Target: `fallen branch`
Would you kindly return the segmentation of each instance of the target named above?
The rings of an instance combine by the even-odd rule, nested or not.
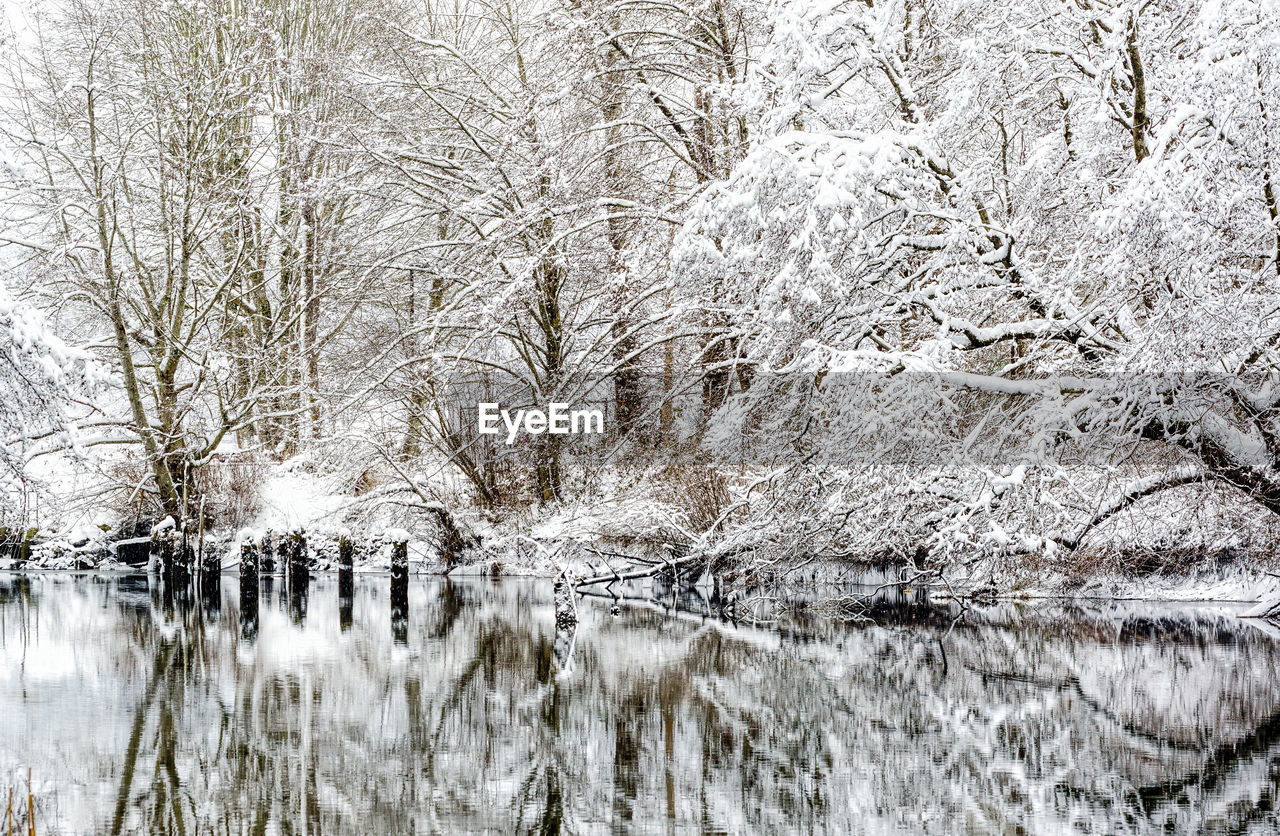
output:
[[[652,576],[664,570],[671,569],[676,569],[703,561],[707,559],[702,555],[696,555],[654,565],[644,568],[621,573],[614,571],[610,574],[602,575],[580,580],[575,583],[576,588],[598,584],[640,579]]]

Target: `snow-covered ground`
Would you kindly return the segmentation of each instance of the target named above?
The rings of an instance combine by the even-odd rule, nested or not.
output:
[[[295,469],[273,469],[260,488],[261,510],[252,525],[259,528],[285,531],[297,528],[320,529],[333,527],[333,521],[340,518],[347,499],[334,493],[323,477]]]

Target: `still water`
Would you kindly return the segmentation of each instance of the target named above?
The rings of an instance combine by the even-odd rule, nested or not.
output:
[[[166,601],[140,576],[0,575],[0,794],[12,787],[25,816],[29,768],[37,833],[399,834],[404,833],[1280,833],[1280,631],[1235,617],[1232,608],[1122,604],[1003,606],[965,613],[921,606],[886,607],[873,624],[798,617],[764,629],[723,623],[668,604],[583,599],[577,631],[556,633],[551,584],[526,580],[410,582],[406,622],[393,623],[387,577],[357,578],[350,607],[340,607],[336,578],[313,579],[305,601],[264,585],[256,626],[242,620],[236,579],[227,576],[219,597],[188,603]]]

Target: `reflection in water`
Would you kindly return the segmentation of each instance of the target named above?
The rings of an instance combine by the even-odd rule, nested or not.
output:
[[[408,582],[407,573],[398,573],[393,571],[390,578],[390,619],[394,641],[398,644],[408,644]]]
[[[351,628],[353,621],[354,591],[353,558],[353,546],[351,541],[348,537],[344,536],[340,539],[339,550],[338,590],[340,628],[345,631]]]
[[[304,570],[300,571],[291,570],[288,581],[289,606],[291,618],[294,624],[300,625],[304,622],[307,612],[307,604],[310,580],[308,572]]]
[[[392,544],[390,568],[390,615],[394,640],[398,644],[407,644],[408,636],[408,565],[407,542],[402,540]]]
[[[0,576],[0,775],[13,786],[33,769],[39,833],[226,833],[595,832],[1274,833],[1280,825],[1274,806],[1280,783],[1280,639],[1267,626],[1236,620],[1226,608],[1161,608],[1132,605],[1002,607],[965,615],[928,607],[887,608],[878,624],[796,619],[770,630],[740,628],[674,608],[625,602],[615,618],[608,599],[580,600],[578,627],[557,630],[549,582],[410,581],[400,604],[413,618],[393,622],[388,577],[363,577],[354,583],[346,610],[333,577],[311,581],[304,618],[265,578],[256,595],[226,576],[216,622],[137,577]]]
[[[340,575],[339,580],[339,614],[340,626],[343,631],[349,630],[353,624],[354,602],[354,589],[353,580],[350,574]]]
[[[219,615],[222,595],[221,586],[221,554],[219,549],[212,549],[201,554],[200,589],[202,605],[208,618],[215,621]]]
[[[239,568],[240,575],[239,590],[241,637],[249,641],[256,637],[258,630],[259,567],[258,552],[254,549],[246,549],[242,552]]]

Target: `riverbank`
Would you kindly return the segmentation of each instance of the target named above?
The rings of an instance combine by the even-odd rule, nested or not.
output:
[[[705,496],[695,491],[677,495],[649,483],[609,486],[580,501],[486,511],[470,506],[458,496],[451,503],[395,502],[389,488],[355,497],[304,459],[274,467],[262,481],[248,528],[237,531],[215,526],[192,534],[194,551],[218,557],[225,571],[239,564],[239,535],[279,537],[294,530],[305,533],[310,571],[323,573],[337,569],[339,532],[349,530],[355,543],[355,572],[387,572],[390,568],[389,531],[404,529],[408,534],[409,570],[414,574],[556,577],[562,573],[577,579],[643,575],[681,564],[671,581],[678,584],[721,582],[726,590],[770,589],[784,598],[821,598],[815,590],[851,585],[927,589],[935,596],[1009,600],[1068,599],[1255,602],[1280,598],[1280,548],[1269,530],[1238,520],[1212,539],[1147,542],[1124,534],[1074,549],[1049,546],[1033,554],[986,535],[923,550],[907,541],[860,546],[842,560],[814,556],[804,537],[745,516],[743,520],[723,511],[724,499],[698,513]],[[119,522],[101,515],[40,533],[0,551],[0,569],[39,571],[134,571],[146,564],[148,545],[137,524],[122,531]],[[463,542],[452,554],[445,548],[446,528],[454,526]],[[131,540],[132,555],[124,555],[121,540]]]
[[[758,585],[774,590],[779,598],[812,601],[847,595],[847,589],[902,589],[943,601],[949,598],[1032,602],[1045,600],[1255,603],[1280,598],[1280,573],[1227,560],[1182,572],[1102,573],[1084,576],[1053,573],[1037,578],[1009,578],[994,584],[990,575],[975,576],[943,572],[942,576],[923,576],[905,567],[859,565],[847,562],[812,560],[802,566],[774,571]],[[467,578],[504,576],[552,579],[564,572],[571,578],[600,577],[615,572],[622,576],[651,565],[627,560],[602,550],[599,544],[577,542],[552,548],[535,542],[506,554],[481,553],[471,562],[447,569],[434,555],[430,544],[424,541],[409,541],[411,575]],[[39,573],[107,572],[126,573],[148,569],[121,561],[110,550],[110,544],[50,542],[36,547],[30,560],[0,558],[0,571]],[[352,569],[359,574],[386,574],[391,570],[390,548],[382,545],[357,549]],[[338,571],[336,541],[308,540],[310,570],[317,575]],[[205,550],[222,552],[222,571],[232,573],[239,567],[239,552],[229,536],[219,533],[206,539]],[[702,570],[686,579],[690,586],[709,586],[712,579]]]

